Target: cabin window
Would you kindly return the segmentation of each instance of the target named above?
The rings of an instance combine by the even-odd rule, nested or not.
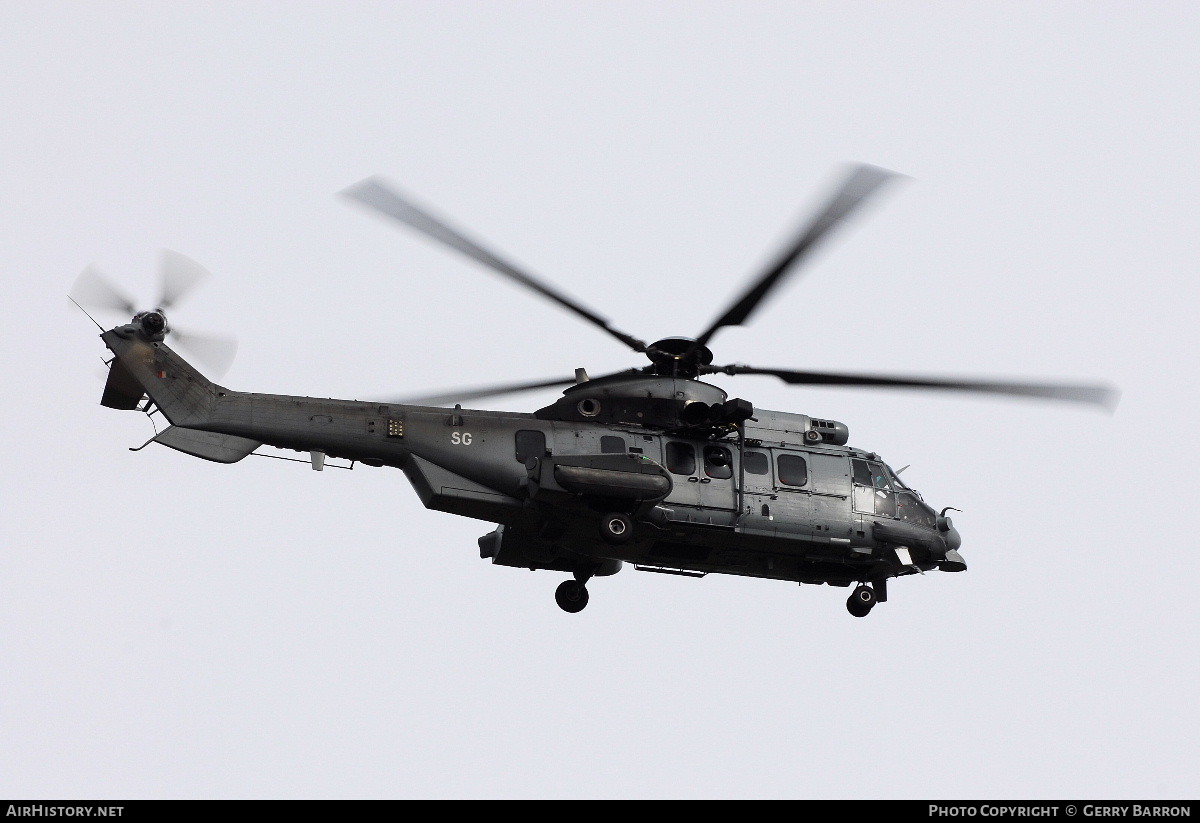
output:
[[[671,473],[681,475],[690,475],[695,473],[696,467],[696,458],[694,448],[689,444],[675,441],[671,441],[666,444],[666,466]]]
[[[602,436],[600,441],[602,453],[626,453],[626,442],[623,437],[613,436]]]
[[[732,455],[729,449],[721,446],[711,445],[704,448],[705,472],[707,476],[716,479],[727,479],[732,477]]]
[[[761,452],[745,452],[743,456],[743,465],[746,472],[750,474],[759,475],[768,475],[769,463],[767,455]]]
[[[546,452],[546,440],[545,435],[542,431],[532,430],[518,430],[515,435],[515,457],[518,462],[524,464],[532,458],[541,458]]]
[[[807,464],[804,458],[798,455],[783,454],[778,456],[777,463],[778,477],[781,484],[793,486],[804,486],[808,483]]]

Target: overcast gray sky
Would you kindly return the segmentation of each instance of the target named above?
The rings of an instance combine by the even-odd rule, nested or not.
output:
[[[0,266],[5,319],[0,581],[0,797],[1195,797],[1200,791],[1196,491],[1180,478],[1197,465],[1197,273],[1200,268],[1200,13],[1194,3],[6,3],[0,6]],[[765,366],[1112,381],[1124,394],[1116,414],[1039,403],[892,392],[786,388],[767,378],[728,379],[721,384],[757,405],[846,421],[853,444],[878,451],[936,506],[955,505],[969,571],[896,580],[888,602],[860,621],[845,613],[846,590],[713,576],[697,581],[628,571],[593,583],[587,611],[567,616],[551,597],[561,575],[490,566],[476,552],[485,524],[423,510],[400,471],[323,471],[257,458],[221,467],[156,446],[132,453],[153,432],[143,416],[99,407],[101,342],[64,295],[92,261],[147,303],[154,298],[157,250],[170,247],[203,262],[215,276],[171,317],[181,327],[237,333],[242,348],[224,383],[236,389],[354,399],[639,365],[613,339],[433,244],[350,205],[335,192],[377,172],[640,337],[698,334],[853,161],[871,162],[909,175],[839,233],[750,325],[716,339],[717,359]],[[526,412],[554,400],[551,391],[491,403]]]

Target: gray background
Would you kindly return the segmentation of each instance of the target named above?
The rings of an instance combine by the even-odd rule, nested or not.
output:
[[[1196,297],[1200,14],[1193,3],[265,3],[9,3],[0,6],[0,263],[5,323],[0,576],[0,795],[67,797],[1196,797],[1200,786],[1196,584]],[[171,317],[181,326],[238,333],[242,349],[225,383],[235,389],[359,399],[639,365],[614,340],[463,260],[334,196],[375,172],[641,337],[698,333],[836,182],[846,161],[871,162],[909,175],[839,233],[751,324],[716,337],[717,359],[781,367],[1110,380],[1124,392],[1115,416],[1079,407],[890,391],[789,389],[765,377],[722,382],[757,405],[847,421],[853,444],[878,451],[936,506],[956,505],[969,573],[903,579],[867,620],[845,614],[845,590],[719,577],[696,581],[632,572],[594,582],[588,611],[566,616],[551,598],[559,575],[489,567],[474,544],[487,525],[425,511],[396,470],[330,471],[256,458],[220,467],[160,447],[129,453],[153,433],[144,417],[101,408],[97,330],[64,299],[77,273],[93,260],[146,303],[154,298],[157,249],[178,249],[216,275]],[[554,391],[493,401],[492,407],[531,410],[554,400]]]

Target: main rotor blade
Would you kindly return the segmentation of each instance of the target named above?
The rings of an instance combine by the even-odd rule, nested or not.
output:
[[[188,350],[206,370],[209,378],[219,380],[228,370],[232,364],[236,354],[238,343],[235,337],[219,335],[210,335],[184,331],[172,326],[169,336],[172,342]]]
[[[573,376],[568,378],[547,380],[534,382],[505,384],[479,388],[471,388],[418,397],[394,398],[384,402],[408,405],[439,406],[499,395],[512,394],[567,385],[577,382]]]
[[[897,175],[890,171],[865,164],[856,166],[828,203],[797,237],[792,244],[785,248],[773,265],[750,286],[734,304],[697,338],[697,344],[705,345],[721,327],[741,325],[746,321],[773,288],[777,286],[809,250],[858,207],[883,184]]]
[[[180,253],[164,249],[160,255],[160,268],[161,294],[156,308],[168,309],[194,289],[198,284],[209,276],[209,272],[197,262]]]
[[[100,273],[97,267],[90,265],[79,276],[68,295],[82,308],[103,309],[122,313],[130,318],[137,310],[132,300]]]
[[[605,319],[573,299],[568,297],[511,264],[405,199],[378,177],[371,177],[349,187],[342,194],[400,222],[468,256],[506,277],[546,297],[600,328],[636,351],[646,351],[647,343],[613,328]]]
[[[928,389],[943,391],[959,391],[1075,402],[1100,406],[1111,412],[1117,404],[1120,394],[1114,387],[1101,384],[1067,384],[1010,382],[913,376],[908,377],[815,372],[762,368],[740,365],[730,365],[719,367],[704,367],[701,372],[708,373],[769,375],[777,377],[789,384],[863,387]]]
[[[494,396],[512,394],[547,388],[571,385],[578,382],[576,377],[540,381],[506,384],[478,388],[468,388],[419,397],[395,398],[383,402],[411,405],[423,405],[436,406]],[[628,369],[597,376],[589,379],[595,381],[619,375],[640,373],[639,369]]]

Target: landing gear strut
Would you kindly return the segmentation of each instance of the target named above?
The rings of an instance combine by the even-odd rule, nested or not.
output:
[[[589,599],[589,595],[584,582],[572,579],[565,581],[558,586],[555,592],[555,599],[560,608],[569,613],[578,613],[586,607]]]
[[[877,602],[877,598],[873,589],[865,584],[860,584],[853,592],[847,601],[847,608],[851,615],[858,617],[865,617],[871,610]]]

